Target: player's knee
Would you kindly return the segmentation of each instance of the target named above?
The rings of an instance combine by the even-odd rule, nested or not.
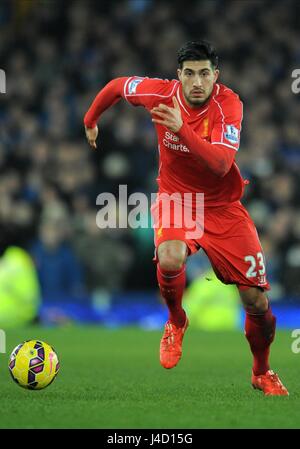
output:
[[[173,271],[181,269],[185,261],[186,255],[186,246],[182,241],[181,244],[166,242],[161,244],[158,250],[158,256],[160,267],[165,270],[169,271]]]
[[[168,271],[175,271],[181,269],[181,268],[183,265],[184,261],[181,259],[177,257],[167,256],[165,258],[165,256],[160,259],[159,258],[160,267],[165,270]]]
[[[244,306],[245,308],[246,309],[254,313],[263,313],[267,311],[268,309],[269,304],[268,299],[266,295],[261,289],[254,287],[252,288],[248,288],[250,289],[244,291],[240,291],[241,298]]]

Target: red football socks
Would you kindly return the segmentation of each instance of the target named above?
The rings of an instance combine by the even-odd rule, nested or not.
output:
[[[181,327],[185,324],[186,316],[184,309],[182,307],[182,298],[186,282],[185,265],[180,269],[172,271],[162,269],[158,263],[157,265],[157,275],[158,283],[160,288],[161,294],[165,301],[169,311],[169,320],[177,327]]]
[[[276,319],[271,310],[270,305],[268,309],[265,313],[259,314],[253,314],[246,311],[245,330],[245,334],[250,346],[253,357],[253,372],[255,376],[265,374],[270,369],[269,362],[269,358],[270,346],[275,337]]]

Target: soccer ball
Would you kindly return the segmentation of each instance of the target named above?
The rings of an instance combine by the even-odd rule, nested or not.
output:
[[[27,340],[16,347],[12,352],[9,361],[9,370],[12,377],[15,382],[22,387],[33,390],[43,389],[52,383],[56,376],[59,370],[59,363],[57,355],[54,349],[48,344],[39,340]]]

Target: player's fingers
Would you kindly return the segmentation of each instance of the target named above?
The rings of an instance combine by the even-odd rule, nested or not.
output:
[[[167,105],[163,104],[159,104],[159,107],[158,108],[163,111],[169,111],[170,109]]]
[[[173,102],[175,109],[176,109],[180,111],[180,107],[177,99],[175,96],[173,96],[172,100],[173,98]]]
[[[172,119],[173,118],[172,109],[161,111],[163,110],[157,109],[151,111],[152,115],[157,115],[168,120]]]
[[[168,116],[165,112],[157,111],[156,111],[152,113],[166,119]]]
[[[154,107],[151,111],[151,113],[162,112],[167,113],[169,112],[169,108],[167,109],[158,107]]]
[[[92,148],[96,149],[97,147],[96,142],[92,140],[89,140],[89,143]]]
[[[166,126],[167,128],[170,124],[168,121],[164,120],[154,119],[153,117],[152,122],[160,124]]]

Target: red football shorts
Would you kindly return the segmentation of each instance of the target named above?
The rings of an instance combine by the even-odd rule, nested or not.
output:
[[[269,291],[270,286],[267,280],[264,256],[255,225],[247,211],[239,200],[226,206],[216,207],[208,207],[204,209],[203,228],[203,235],[198,238],[187,238],[187,233],[190,237],[189,229],[181,222],[179,226],[174,214],[165,219],[163,208],[159,207],[159,200],[151,206],[154,229],[154,239],[156,250],[162,242],[169,240],[180,240],[186,243],[190,255],[202,248],[207,255],[218,278],[225,284],[235,284],[241,288],[256,286]],[[161,223],[168,223],[167,227]],[[170,211],[165,212],[170,215]]]

